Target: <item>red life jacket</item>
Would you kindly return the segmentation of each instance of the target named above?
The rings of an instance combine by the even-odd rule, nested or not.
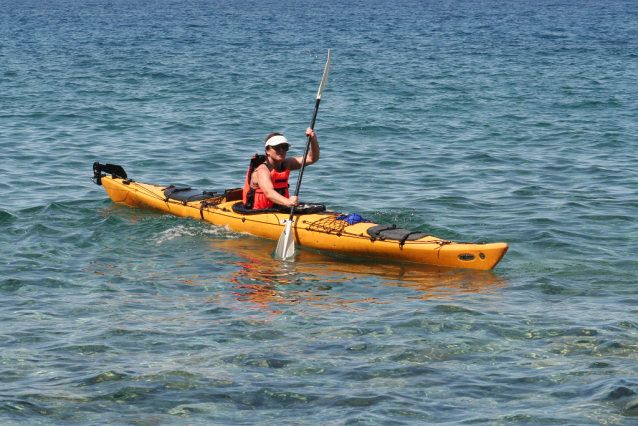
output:
[[[288,198],[289,196],[289,186],[288,181],[291,170],[284,170],[280,172],[276,171],[272,165],[267,160],[263,161],[258,156],[254,156],[246,175],[245,185],[243,191],[243,202],[246,209],[262,209],[276,207],[280,206],[269,200],[260,188],[255,189],[250,187],[250,182],[252,174],[257,167],[265,162],[270,172],[273,186],[278,193]]]

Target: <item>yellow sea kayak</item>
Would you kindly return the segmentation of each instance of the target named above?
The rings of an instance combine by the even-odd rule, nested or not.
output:
[[[509,249],[507,243],[465,243],[449,241],[421,232],[413,232],[391,226],[387,226],[360,220],[359,215],[346,215],[326,210],[324,206],[313,204],[300,206],[296,212],[292,228],[296,245],[348,255],[442,266],[486,270],[493,269]],[[191,217],[227,227],[234,231],[247,233],[277,242],[286,224],[281,222],[289,218],[290,210],[269,209],[262,211],[254,211],[243,208],[241,189],[226,190],[223,194],[199,191],[194,189],[141,183],[128,178],[121,166],[94,163],[94,181],[104,186],[109,196],[114,202],[136,207],[170,213],[180,217]]]

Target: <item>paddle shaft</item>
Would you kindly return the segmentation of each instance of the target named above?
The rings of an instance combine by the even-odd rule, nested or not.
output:
[[[311,142],[312,137],[308,135],[307,142],[305,148],[300,171],[296,186],[295,193],[294,191],[294,196],[298,196],[299,191],[302,179],[307,157]],[[310,128],[314,130],[314,127],[318,111],[321,98],[317,98],[316,101],[315,107],[311,124]],[[290,220],[293,220],[294,210],[295,206],[292,206],[291,211]]]
[[[285,259],[290,251],[291,256],[294,252],[294,238],[292,235],[292,224],[295,210],[295,206],[292,205],[289,219],[284,229],[276,250],[277,256]],[[300,171],[294,195],[297,196],[299,191],[308,153],[310,146],[312,137],[308,136],[305,148]],[[319,96],[316,101],[315,107],[310,128],[314,130],[314,126],[321,98]],[[283,237],[283,243],[281,242]],[[279,251],[283,249],[283,252]]]

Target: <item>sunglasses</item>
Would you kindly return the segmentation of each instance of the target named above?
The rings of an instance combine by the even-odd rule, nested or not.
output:
[[[285,152],[287,152],[289,150],[290,146],[287,144],[278,144],[280,145],[272,146],[271,147],[272,149],[277,150],[282,150]]]

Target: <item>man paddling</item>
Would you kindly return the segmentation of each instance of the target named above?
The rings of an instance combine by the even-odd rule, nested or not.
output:
[[[292,170],[297,170],[302,167],[303,157],[296,157],[286,158],[290,145],[285,137],[277,132],[266,137],[265,148],[266,155],[257,155],[252,158],[246,177],[243,193],[243,202],[245,207],[249,209],[261,209],[277,207],[290,207],[299,205],[298,196],[289,196],[288,183],[289,175]],[[311,142],[305,165],[313,164],[319,160],[320,150],[316,134],[310,126],[306,131],[306,137],[309,137]]]

